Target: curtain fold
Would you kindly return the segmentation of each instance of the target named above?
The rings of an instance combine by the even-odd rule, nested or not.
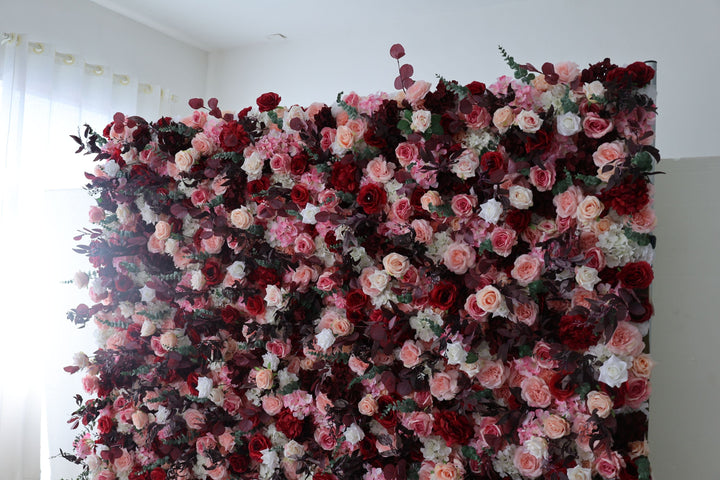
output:
[[[61,449],[71,451],[73,435],[65,421],[75,408],[73,396],[82,392],[79,379],[62,372],[63,367],[72,363],[72,353],[77,350],[94,351],[92,332],[79,332],[65,318],[65,312],[85,300],[72,285],[62,284],[78,270],[87,268],[87,259],[72,253],[74,231],[87,223],[87,209],[90,199],[81,188],[86,184],[83,172],[93,170],[91,158],[72,154],[76,146],[70,136],[86,123],[101,131],[116,111],[133,112],[153,121],[162,115],[173,115],[174,97],[158,86],[144,83],[126,72],[114,72],[110,66],[89,64],[73,53],[58,51],[51,45],[13,34],[0,34],[0,225],[0,250],[3,254],[0,287],[2,304],[0,346],[0,468],[3,480],[54,479],[71,476],[78,471],[62,459],[48,460]]]

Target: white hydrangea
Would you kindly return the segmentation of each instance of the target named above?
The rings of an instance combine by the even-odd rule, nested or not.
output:
[[[141,297],[141,301],[147,303],[149,303],[155,300],[155,290],[151,288],[146,285],[144,285],[140,290]]]
[[[199,221],[193,218],[189,215],[186,215],[183,219],[183,225],[182,232],[184,237],[188,238],[192,238],[200,226]]]
[[[157,410],[155,414],[155,419],[157,423],[162,425],[166,424],[170,415],[170,410],[166,407],[162,405],[160,405]]]
[[[139,210],[142,218],[144,222],[150,224],[154,224],[158,222],[160,218],[158,214],[152,211],[151,207],[144,201],[143,197],[139,197],[134,201]]]
[[[102,169],[108,177],[112,178],[116,177],[120,169],[119,165],[114,161],[116,160],[110,160],[106,162]]]
[[[463,146],[474,151],[480,156],[484,150],[493,150],[496,143],[496,138],[487,130],[470,130],[465,136],[462,142]]]
[[[245,395],[248,400],[254,405],[258,407],[262,405],[261,397],[263,396],[263,391],[257,388],[251,388],[246,391]]]
[[[249,181],[258,180],[262,174],[262,170],[264,166],[264,160],[261,155],[257,152],[253,152],[249,157],[246,157],[241,168],[247,173]]]
[[[438,232],[433,235],[433,242],[428,247],[426,254],[427,257],[437,264],[441,262],[444,254],[448,247],[453,242],[449,231],[444,231],[442,232]]]
[[[191,280],[191,287],[195,290],[202,290],[206,283],[206,279],[203,273],[199,270],[192,271]]]
[[[631,262],[633,258],[633,247],[631,243],[624,234],[621,226],[617,224],[613,224],[606,232],[601,233],[598,237],[597,245],[604,253],[607,266],[614,268]]]
[[[393,203],[400,198],[396,191],[400,190],[404,185],[393,178],[384,184],[384,187],[388,195],[388,202]]]
[[[422,439],[423,446],[421,449],[424,459],[437,463],[445,463],[449,461],[449,456],[452,452],[451,448],[447,446],[445,440],[438,436],[433,436]]]
[[[410,325],[416,332],[416,337],[421,340],[426,341],[432,341],[436,336],[431,327],[435,325],[443,326],[443,321],[442,316],[431,309],[425,309],[416,315],[410,318]]]
[[[280,360],[276,354],[270,352],[266,352],[262,357],[262,363],[264,367],[274,371],[276,371],[279,365]]]
[[[280,463],[278,453],[271,449],[267,449],[262,451],[262,463],[259,470],[260,478],[265,479],[271,478],[274,474],[275,470],[279,467]]]
[[[357,272],[361,272],[365,268],[374,266],[374,262],[368,255],[364,247],[359,246],[350,248],[348,253],[351,257],[356,263],[354,270]]]
[[[295,374],[289,372],[285,369],[283,369],[278,372],[277,377],[278,384],[280,389],[290,384],[298,381],[299,377]]]
[[[514,457],[517,446],[511,444],[499,452],[493,460],[493,469],[501,476],[509,476],[514,480],[521,480],[521,477],[514,463]]]
[[[286,174],[274,173],[271,178],[271,184],[278,184],[285,188],[291,189],[295,185],[295,181],[291,175]]]

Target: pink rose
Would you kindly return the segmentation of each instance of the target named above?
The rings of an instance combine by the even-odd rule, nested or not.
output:
[[[224,480],[229,478],[228,472],[226,466],[222,464],[217,464],[211,469],[207,469],[208,476],[213,480]]]
[[[621,468],[625,466],[624,460],[615,452],[608,453],[604,452],[594,461],[594,468],[596,472],[606,479],[615,479],[620,471]]]
[[[284,153],[275,153],[270,159],[270,166],[273,172],[280,174],[286,174],[290,173],[290,167],[291,161],[290,156]]]
[[[449,400],[453,399],[459,390],[457,382],[457,372],[451,371],[453,372],[439,372],[432,376],[430,382],[430,391],[432,395],[439,400]]]
[[[282,409],[284,405],[281,397],[276,396],[272,395],[262,397],[262,408],[268,415],[273,416],[277,415]]]
[[[307,256],[311,255],[315,250],[315,245],[314,240],[309,234],[305,233],[301,233],[295,238],[294,243],[294,248],[296,253]]]
[[[558,439],[569,434],[570,432],[570,426],[568,422],[560,416],[552,414],[544,419],[543,424],[543,431],[549,439]]]
[[[272,370],[268,369],[260,369],[255,371],[255,382],[258,388],[262,390],[266,390],[271,388],[273,384],[274,380],[274,374]]]
[[[541,128],[543,121],[534,111],[528,110],[523,110],[515,117],[515,123],[523,132],[530,133],[535,133]]]
[[[583,130],[588,137],[595,139],[601,138],[611,131],[614,127],[613,121],[609,119],[601,118],[597,113],[589,112],[583,120]]]
[[[348,367],[357,375],[363,375],[369,366],[368,363],[353,355],[350,358],[348,362]]]
[[[631,217],[630,226],[633,231],[640,233],[651,233],[655,228],[657,224],[657,220],[653,207],[647,206],[642,210],[633,214]]]
[[[593,153],[593,160],[595,165],[600,168],[607,164],[624,157],[625,155],[623,142],[619,141],[614,141],[609,143],[604,143],[599,146],[596,152]]]
[[[553,358],[552,351],[550,345],[542,341],[538,341],[533,349],[533,357],[538,366],[545,369],[554,369],[558,367],[558,361]]]
[[[147,248],[150,253],[163,253],[165,249],[165,244],[167,243],[163,240],[157,237],[156,234],[152,234],[148,239]]]
[[[526,447],[521,446],[516,451],[513,460],[513,462],[518,471],[522,476],[533,479],[539,477],[542,473],[542,461],[531,453],[524,448]]]
[[[577,64],[573,62],[560,62],[554,66],[554,70],[558,77],[560,82],[568,84],[572,82],[579,76],[580,72],[579,68]]]
[[[391,206],[390,218],[398,223],[407,223],[413,211],[413,208],[410,201],[407,197],[403,197],[394,202]]]
[[[289,343],[289,340],[285,342],[278,340],[273,340],[268,342],[267,342],[265,347],[267,351],[275,355],[280,358],[284,358],[290,351],[291,347]]]
[[[648,378],[631,376],[626,383],[626,404],[632,408],[638,408],[648,399],[651,392],[651,388]]]
[[[490,238],[494,252],[501,256],[506,257],[511,253],[512,249],[517,243],[517,236],[514,230],[501,227],[497,227],[491,232]]]
[[[416,241],[424,244],[428,244],[432,243],[433,237],[433,229],[429,222],[421,219],[417,219],[412,221],[411,225],[414,230],[416,237]]]
[[[225,238],[221,236],[212,236],[208,238],[204,238],[200,241],[204,251],[210,254],[217,254],[221,251],[225,241]]]
[[[101,207],[95,206],[91,206],[89,212],[89,221],[92,223],[98,223],[105,219],[105,211]]]
[[[405,98],[411,105],[415,107],[420,104],[420,101],[424,98],[431,88],[431,84],[427,81],[419,80],[414,83],[406,90]]]
[[[196,150],[199,154],[204,156],[212,154],[215,150],[217,148],[215,143],[205,132],[201,132],[196,134],[191,141],[192,148]]]
[[[564,192],[554,197],[553,202],[556,208],[556,212],[559,217],[575,217],[578,205],[582,199],[582,193],[579,188],[575,186],[572,186]]]
[[[332,291],[336,287],[336,283],[332,278],[330,272],[325,272],[320,275],[318,279],[316,284],[317,288],[323,291],[328,292]]]
[[[471,294],[466,300],[464,307],[465,311],[474,319],[480,321],[486,318],[488,312],[483,309],[478,305],[477,296],[476,294]]]
[[[320,145],[323,150],[328,151],[333,144],[336,136],[336,130],[329,127],[324,127],[321,131],[321,136]]]
[[[182,415],[189,429],[195,430],[199,430],[203,427],[205,422],[205,418],[203,414],[199,410],[192,408],[185,411]]]
[[[122,474],[127,473],[132,469],[134,462],[133,458],[127,450],[123,449],[122,451],[122,455],[114,460],[113,463],[116,473]]]
[[[164,221],[158,221],[155,226],[155,231],[154,235],[160,240],[167,240],[170,236],[172,228],[168,222]]]
[[[492,118],[486,108],[474,105],[471,112],[467,114],[462,114],[461,117],[465,119],[465,121],[470,128],[475,129],[480,129],[485,128],[489,126],[492,120]]]
[[[505,368],[503,362],[498,360],[499,361],[489,361],[485,363],[476,377],[482,386],[487,389],[495,389],[501,387],[507,377]]]
[[[413,144],[414,143],[403,142],[396,147],[395,154],[401,166],[406,167],[418,158],[419,152],[417,145]]]
[[[422,353],[422,349],[414,342],[411,340],[406,340],[400,350],[399,349],[398,357],[405,367],[410,368],[416,366],[419,362],[419,358]]]
[[[556,173],[554,165],[548,164],[544,169],[538,166],[533,166],[530,170],[529,181],[536,187],[538,191],[542,192],[551,190],[556,180]]]
[[[546,408],[552,403],[552,397],[549,388],[543,379],[536,376],[523,379],[520,385],[521,389],[521,396],[530,407]]]
[[[370,179],[375,182],[380,183],[386,183],[394,177],[394,164],[388,164],[381,156],[370,161],[367,165],[366,170]]]
[[[608,350],[617,355],[636,356],[642,352],[645,346],[643,341],[641,332],[632,324],[621,320],[618,324],[610,340],[607,345]]]
[[[333,333],[337,336],[346,336],[351,334],[354,330],[353,324],[349,322],[347,318],[342,317],[334,319],[331,325],[331,329]]]
[[[214,448],[217,444],[214,438],[211,434],[206,434],[196,440],[195,446],[198,453],[202,455],[207,451]]]
[[[407,428],[415,432],[418,436],[422,438],[430,436],[432,434],[433,424],[433,420],[431,416],[424,412],[415,411],[408,414],[403,415],[402,420],[402,424]]]
[[[116,478],[115,474],[111,471],[107,470],[101,470],[98,474],[96,478],[96,480],[115,480]]]
[[[456,465],[452,463],[439,463],[435,465],[434,473],[436,480],[455,480],[464,477],[463,472],[461,473]]]
[[[514,305],[514,311],[515,317],[517,321],[526,325],[531,326],[535,323],[539,310],[537,304],[531,301],[527,303],[520,303]]]
[[[443,256],[443,264],[452,272],[459,275],[463,275],[471,268],[475,266],[476,260],[476,254],[474,249],[466,243],[461,241],[456,241],[449,245]]]
[[[649,378],[655,363],[649,355],[643,353],[637,356],[633,361],[632,367],[632,371],[635,375],[640,377]]]
[[[451,207],[456,216],[467,218],[473,214],[475,206],[477,205],[477,197],[472,195],[464,194],[461,194],[454,196],[451,202]]]
[[[516,258],[511,274],[512,277],[517,280],[520,285],[526,286],[540,277],[542,268],[542,262],[537,258],[527,254],[523,254]]]
[[[202,129],[207,121],[207,112],[196,110],[192,112],[192,114],[182,119],[181,122],[191,128],[198,129]]]

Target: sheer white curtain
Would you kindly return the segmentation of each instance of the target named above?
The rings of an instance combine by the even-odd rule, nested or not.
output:
[[[87,225],[87,211],[91,200],[81,188],[86,184],[83,172],[93,168],[91,158],[72,154],[76,146],[69,136],[86,123],[101,131],[117,110],[155,120],[161,115],[173,115],[179,106],[173,96],[154,85],[142,84],[129,72],[114,72],[107,65],[90,65],[70,52],[57,52],[51,44],[34,42],[23,36],[0,33],[0,240],[0,428],[0,476],[3,480],[56,479],[72,477],[77,470],[63,459],[48,459],[62,450],[72,451],[73,434],[66,422],[74,408],[73,394],[81,393],[80,379],[63,372],[63,366],[71,364],[73,351],[94,351],[95,345],[91,331],[79,331],[65,319],[65,312],[86,300],[72,285],[62,284],[79,269],[88,270],[86,259],[72,252],[73,237],[79,228]]]

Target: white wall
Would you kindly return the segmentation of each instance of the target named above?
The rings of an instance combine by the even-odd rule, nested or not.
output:
[[[208,60],[207,52],[178,41],[99,6],[87,0],[0,0],[0,32],[24,34],[33,41],[52,43],[60,52],[75,54],[92,64],[110,65],[116,73],[136,76],[139,82],[157,85],[177,96],[179,105],[172,111],[179,114],[191,111],[186,103],[189,98],[203,96],[205,92]]]
[[[358,17],[336,19],[346,27],[346,32],[338,39],[319,30],[314,40],[293,40],[211,53],[208,93],[221,99],[221,108],[238,109],[255,104],[256,97],[267,91],[275,91],[283,97],[283,104],[307,105],[314,101],[333,102],[337,92],[354,90],[360,94],[392,90],[398,66],[388,53],[391,45],[399,42],[405,46],[407,55],[404,59],[417,70],[414,78],[434,81],[436,74],[463,82],[476,80],[488,82],[509,72],[497,50],[500,44],[521,63],[528,62],[539,67],[546,61],[572,60],[583,66],[609,57],[619,65],[639,60],[657,60],[659,65],[659,95],[658,146],[667,158],[706,156],[718,154],[713,117],[720,108],[718,96],[711,93],[713,82],[720,77],[720,30],[716,24],[720,14],[720,2],[713,0],[690,0],[680,3],[673,0],[506,0],[502,2],[475,2],[461,2],[465,9],[453,9],[454,2],[416,1],[411,8],[431,12],[421,25],[409,17],[383,18],[382,2],[371,0],[369,7],[378,21],[367,21],[370,16],[358,11]],[[318,15],[311,7],[307,15]]]

